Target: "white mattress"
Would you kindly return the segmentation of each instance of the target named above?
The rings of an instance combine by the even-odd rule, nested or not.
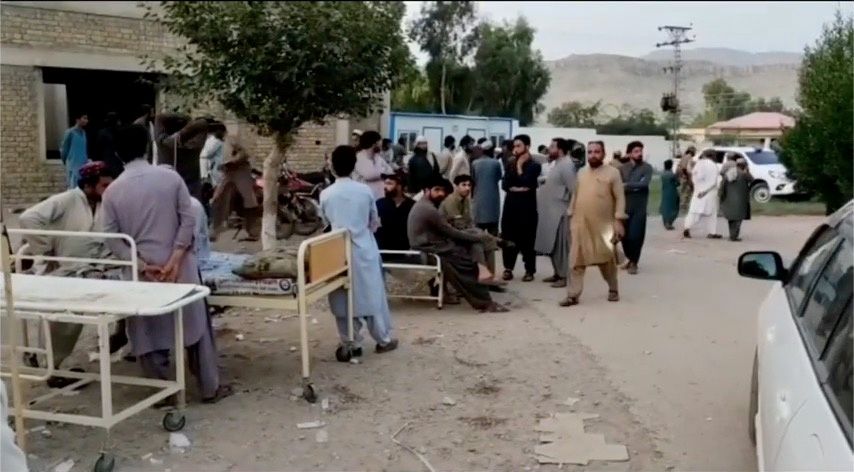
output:
[[[297,285],[293,279],[287,278],[276,278],[251,280],[243,278],[233,273],[233,269],[241,265],[251,255],[225,253],[212,251],[208,259],[200,262],[200,269],[203,283],[210,288],[213,295],[269,295],[280,296],[287,295],[294,296],[297,291]]]

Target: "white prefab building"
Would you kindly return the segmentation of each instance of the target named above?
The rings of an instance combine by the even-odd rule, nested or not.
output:
[[[445,136],[453,136],[458,143],[463,136],[468,135],[476,140],[482,137],[491,138],[495,144],[499,145],[503,140],[512,138],[519,128],[518,120],[510,118],[474,116],[430,114],[399,112],[391,112],[389,125],[390,137],[395,144],[402,137],[405,141],[407,150],[411,149],[413,143],[417,136],[423,135],[427,139],[429,151],[438,152],[442,149]]]

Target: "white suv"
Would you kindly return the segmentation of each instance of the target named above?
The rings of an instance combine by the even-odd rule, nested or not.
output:
[[[751,195],[754,200],[760,203],[767,203],[772,197],[796,194],[795,181],[787,177],[787,168],[780,162],[778,154],[774,150],[749,147],[716,147],[707,148],[715,151],[716,155],[715,159],[719,166],[723,164],[727,154],[734,154],[747,160],[749,170],[754,179],[751,188]]]
[[[852,370],[854,339],[852,335],[852,289],[854,266],[852,243],[854,228],[854,200],[829,218],[809,239],[789,269],[785,267],[779,254],[772,252],[748,252],[739,257],[738,270],[741,276],[777,281],[759,310],[756,355],[754,359],[750,404],[749,432],[755,442],[759,470],[854,471],[854,455],[852,451]]]

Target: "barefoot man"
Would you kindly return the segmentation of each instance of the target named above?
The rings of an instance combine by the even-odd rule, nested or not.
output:
[[[560,306],[570,306],[578,304],[583,287],[584,272],[587,266],[598,266],[609,288],[608,300],[614,302],[619,300],[615,246],[624,235],[623,221],[626,219],[624,190],[620,173],[615,167],[603,165],[605,150],[603,141],[591,141],[587,146],[588,165],[579,171],[576,188],[569,206],[568,214],[570,218],[570,274],[567,298],[560,302]]]

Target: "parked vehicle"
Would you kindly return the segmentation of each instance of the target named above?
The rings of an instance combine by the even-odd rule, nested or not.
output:
[[[788,170],[780,161],[777,152],[771,149],[764,149],[749,147],[716,147],[707,148],[715,151],[716,155],[715,159],[720,167],[728,154],[734,154],[747,160],[749,170],[754,179],[751,185],[751,195],[754,201],[761,203],[767,203],[773,197],[793,195],[797,193],[796,182],[788,176]]]
[[[738,260],[739,275],[776,282],[759,309],[756,353],[754,358],[748,423],[750,437],[755,443],[759,470],[854,470],[854,454],[852,450],[852,367],[854,339],[852,335],[852,289],[854,266],[852,243],[854,228],[854,200],[833,215],[812,234],[790,267],[785,266],[780,255],[775,252],[746,252]]]
[[[295,233],[306,236],[311,235],[321,230],[325,225],[318,201],[321,190],[329,185],[329,179],[325,171],[310,173],[311,182],[305,179],[285,163],[282,168],[278,181],[279,187],[278,194],[277,227],[277,237],[281,239],[287,239]],[[254,169],[252,171],[255,178],[255,190],[259,201],[263,201],[263,190],[264,184],[261,171]]]

